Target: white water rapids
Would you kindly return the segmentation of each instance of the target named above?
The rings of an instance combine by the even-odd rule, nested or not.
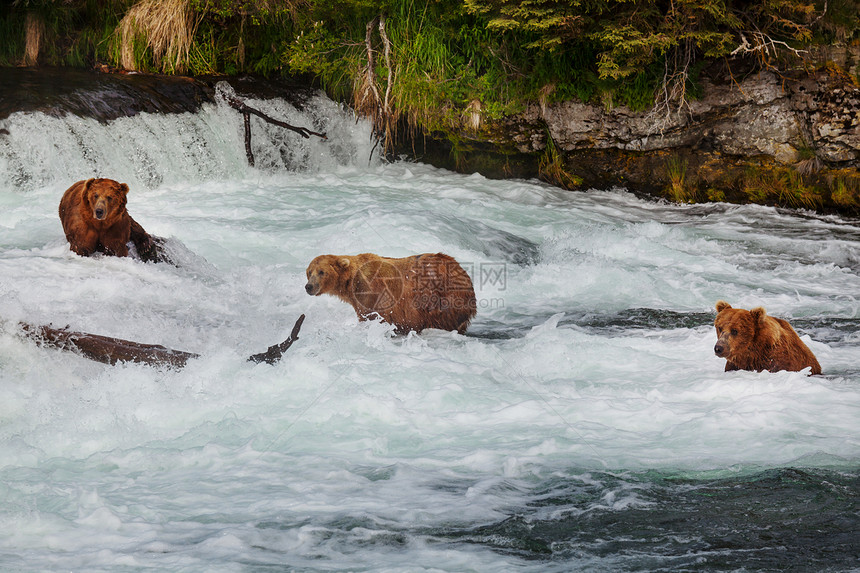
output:
[[[257,168],[246,165],[240,115],[228,106],[207,104],[195,114],[141,114],[104,123],[81,117],[16,112],[0,123],[0,236],[0,569],[10,571],[497,571],[658,570],[708,565],[718,554],[736,569],[754,554],[709,542],[762,523],[692,533],[690,522],[650,536],[666,540],[644,548],[629,541],[648,538],[641,529],[704,480],[739,479],[785,468],[820,475],[841,501],[834,515],[857,516],[856,478],[860,463],[860,222],[839,217],[724,204],[687,206],[644,200],[622,190],[565,192],[534,181],[495,181],[402,161],[386,164],[371,156],[370,127],[320,95],[302,112],[279,100],[251,102],[273,116],[328,133],[328,140],[308,139],[252,119]],[[468,335],[434,331],[398,338],[384,323],[358,323],[352,309],[333,297],[305,295],[305,267],[318,254],[448,252],[470,270],[480,305]],[[151,233],[166,238],[179,266],[108,257],[82,258],[70,252],[57,215],[58,199],[72,183],[96,175],[129,183],[129,212]],[[723,372],[724,361],[714,356],[713,305],[720,298],[742,308],[764,305],[770,314],[789,319],[818,358],[825,374]],[[183,369],[92,362],[74,353],[39,347],[19,333],[22,320],[200,353]],[[276,365],[252,364],[244,358],[284,339],[300,313],[307,316],[298,340]],[[588,540],[572,533],[575,524],[604,519]]]

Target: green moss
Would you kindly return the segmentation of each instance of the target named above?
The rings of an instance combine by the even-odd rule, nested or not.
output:
[[[726,202],[726,194],[724,190],[711,187],[707,189],[706,195],[709,201],[714,202]]]

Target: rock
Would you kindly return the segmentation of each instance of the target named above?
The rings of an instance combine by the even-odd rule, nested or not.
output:
[[[142,113],[172,113],[195,112],[205,103],[214,101],[216,82],[228,81],[239,95],[252,94],[257,98],[282,97],[299,107],[316,91],[307,86],[296,86],[286,82],[270,81],[250,76],[234,77],[201,77],[197,78],[133,73],[109,73],[71,68],[18,68],[0,67],[0,120],[15,112],[37,111],[56,116],[73,115],[92,118],[105,122]]]
[[[532,105],[523,113],[506,121],[511,144],[524,153],[540,152],[546,144],[544,132],[548,131],[556,147],[567,152],[589,149],[615,149],[633,151],[671,150],[681,147],[704,147],[712,152],[737,156],[769,156],[779,162],[788,164],[798,160],[801,151],[812,147],[824,161],[855,167],[860,159],[860,88],[832,75],[815,78],[800,77],[789,81],[772,73],[764,72],[749,77],[739,84],[705,84],[703,99],[689,103],[688,109],[661,115],[653,111],[633,112],[625,107],[606,109],[598,105],[575,102],[561,102],[544,106]]]
[[[571,101],[528,105],[520,114],[485,124],[480,134],[434,135],[411,147],[412,155],[431,164],[467,172],[479,172],[488,177],[542,177],[552,183],[567,186],[579,179],[578,189],[624,187],[633,192],[666,196],[672,184],[669,165],[683,166],[685,190],[693,200],[751,201],[856,214],[860,212],[860,90],[855,79],[822,53],[815,73],[802,69],[776,74],[768,71],[744,75],[715,67],[702,74],[702,97],[677,110],[635,112],[623,106],[608,108],[606,104]],[[853,69],[860,69],[860,47],[837,55]],[[564,183],[541,170],[547,161],[552,161],[554,170],[561,168],[569,175]],[[548,135],[557,153],[547,155]]]

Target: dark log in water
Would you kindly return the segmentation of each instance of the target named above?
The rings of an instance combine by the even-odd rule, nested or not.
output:
[[[251,143],[250,114],[246,112],[243,112],[244,134],[244,139],[246,154],[247,159],[250,166],[255,166],[255,161],[252,150]]]
[[[265,352],[253,355],[248,358],[248,361],[259,363],[264,361],[269,364],[274,364],[279,360],[283,354],[298,338],[298,334],[306,315],[302,314],[296,322],[289,337],[284,341],[277,345],[270,346]]]
[[[143,363],[156,366],[165,366],[183,367],[190,360],[201,355],[172,349],[160,345],[144,344],[132,341],[88,333],[72,331],[66,327],[60,329],[49,326],[37,326],[24,323],[19,323],[26,336],[34,340],[38,345],[76,352],[90,359],[112,365],[118,362],[128,362]],[[264,361],[269,364],[275,364],[287,349],[298,339],[298,334],[305,317],[303,313],[296,322],[289,337],[281,343],[270,347],[264,352],[250,356],[247,360],[258,363]]]
[[[191,359],[200,356],[196,354],[170,349],[160,345],[143,344],[131,341],[87,333],[71,331],[66,328],[59,329],[48,326],[37,326],[21,323],[22,330],[39,345],[70,351],[77,351],[88,358],[96,361],[113,365],[119,362],[131,362],[182,367]]]

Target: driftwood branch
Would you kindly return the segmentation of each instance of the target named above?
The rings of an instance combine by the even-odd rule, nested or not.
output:
[[[254,115],[269,123],[295,132],[307,139],[312,135],[323,139],[327,139],[326,133],[315,132],[303,127],[294,126],[285,122],[272,118],[261,111],[255,108],[249,106],[243,101],[235,97],[225,96],[225,101],[232,107],[236,109],[243,114],[245,143],[246,154],[250,165],[253,166],[255,163],[251,147],[250,115]]]
[[[70,351],[78,351],[84,356],[96,361],[112,365],[118,362],[130,362],[179,367],[185,366],[188,361],[201,355],[172,349],[159,345],[144,344],[127,340],[88,333],[71,331],[68,327],[59,329],[48,326],[36,326],[24,323],[19,324],[26,336],[34,340],[38,345]],[[264,361],[270,364],[276,363],[297,338],[305,316],[303,313],[296,322],[289,337],[282,343],[270,347],[264,352],[250,356],[247,360],[259,363]]]
[[[279,344],[271,346],[264,352],[250,356],[247,361],[259,363],[264,361],[269,364],[273,364],[279,360],[283,354],[298,338],[298,334],[306,315],[302,314],[296,322],[288,338]]]
[[[247,111],[243,111],[244,131],[244,137],[246,154],[248,161],[249,165],[253,167],[255,164],[255,162],[251,146],[250,116],[250,115]]]

